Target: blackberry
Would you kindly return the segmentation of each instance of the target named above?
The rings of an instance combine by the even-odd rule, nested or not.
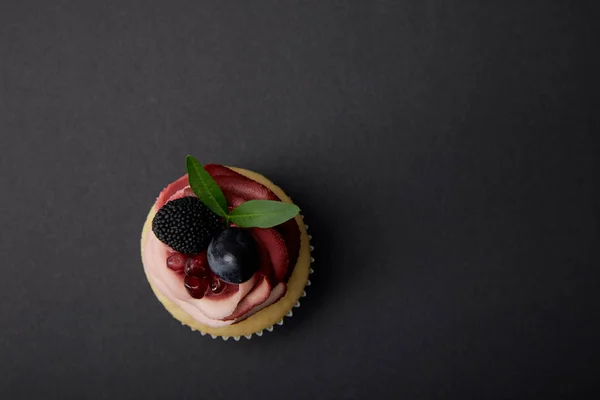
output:
[[[184,197],[167,202],[161,209],[160,207],[152,222],[152,230],[159,240],[181,254],[197,254],[206,250],[214,235],[224,227],[221,218],[215,214],[196,197]]]

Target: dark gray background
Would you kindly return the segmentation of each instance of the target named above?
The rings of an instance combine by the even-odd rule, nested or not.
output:
[[[0,247],[2,274],[0,281],[0,398],[251,399],[523,398],[543,393],[553,397],[575,396],[592,387],[599,373],[597,340],[598,298],[598,189],[593,174],[600,150],[590,140],[599,132],[596,83],[597,7],[582,2],[346,1],[24,2],[0,2]],[[308,296],[294,318],[264,337],[237,343],[204,338],[175,322],[155,299],[143,275],[139,252],[140,231],[148,209],[163,186],[186,171],[184,158],[189,152],[204,162],[220,162],[259,170],[284,187],[303,209],[315,238],[316,273]]]

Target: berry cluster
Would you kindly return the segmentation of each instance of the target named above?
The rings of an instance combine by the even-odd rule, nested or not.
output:
[[[224,294],[235,289],[234,286],[220,280],[211,270],[208,264],[206,252],[191,256],[187,256],[180,253],[174,253],[167,258],[167,267],[176,272],[185,274],[184,283],[186,290],[191,297],[198,299],[208,296]]]

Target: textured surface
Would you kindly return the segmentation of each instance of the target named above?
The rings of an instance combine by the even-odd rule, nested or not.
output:
[[[495,399],[532,398],[534,394],[572,398],[595,385],[599,374],[598,330],[599,300],[598,166],[600,150],[592,138],[600,132],[598,112],[597,2],[512,1],[201,1],[4,1],[0,1],[0,294],[0,398],[179,399],[344,399]],[[144,276],[139,257],[139,234],[148,210],[162,186],[183,174],[188,152],[202,161],[237,165],[261,172],[283,187],[302,207],[315,239],[315,270],[308,296],[292,318],[265,337],[236,343],[211,340],[181,326],[157,302]]]

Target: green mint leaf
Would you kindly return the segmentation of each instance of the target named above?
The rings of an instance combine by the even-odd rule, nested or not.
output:
[[[227,214],[228,206],[224,195],[220,188],[211,176],[195,158],[190,155],[188,155],[186,160],[189,182],[193,191],[204,204],[214,213],[222,217],[227,218]]]
[[[296,205],[276,201],[264,200],[251,200],[243,203],[231,211],[229,215],[229,221],[243,228],[255,227],[264,228],[269,228],[280,224],[296,216],[300,210]]]

